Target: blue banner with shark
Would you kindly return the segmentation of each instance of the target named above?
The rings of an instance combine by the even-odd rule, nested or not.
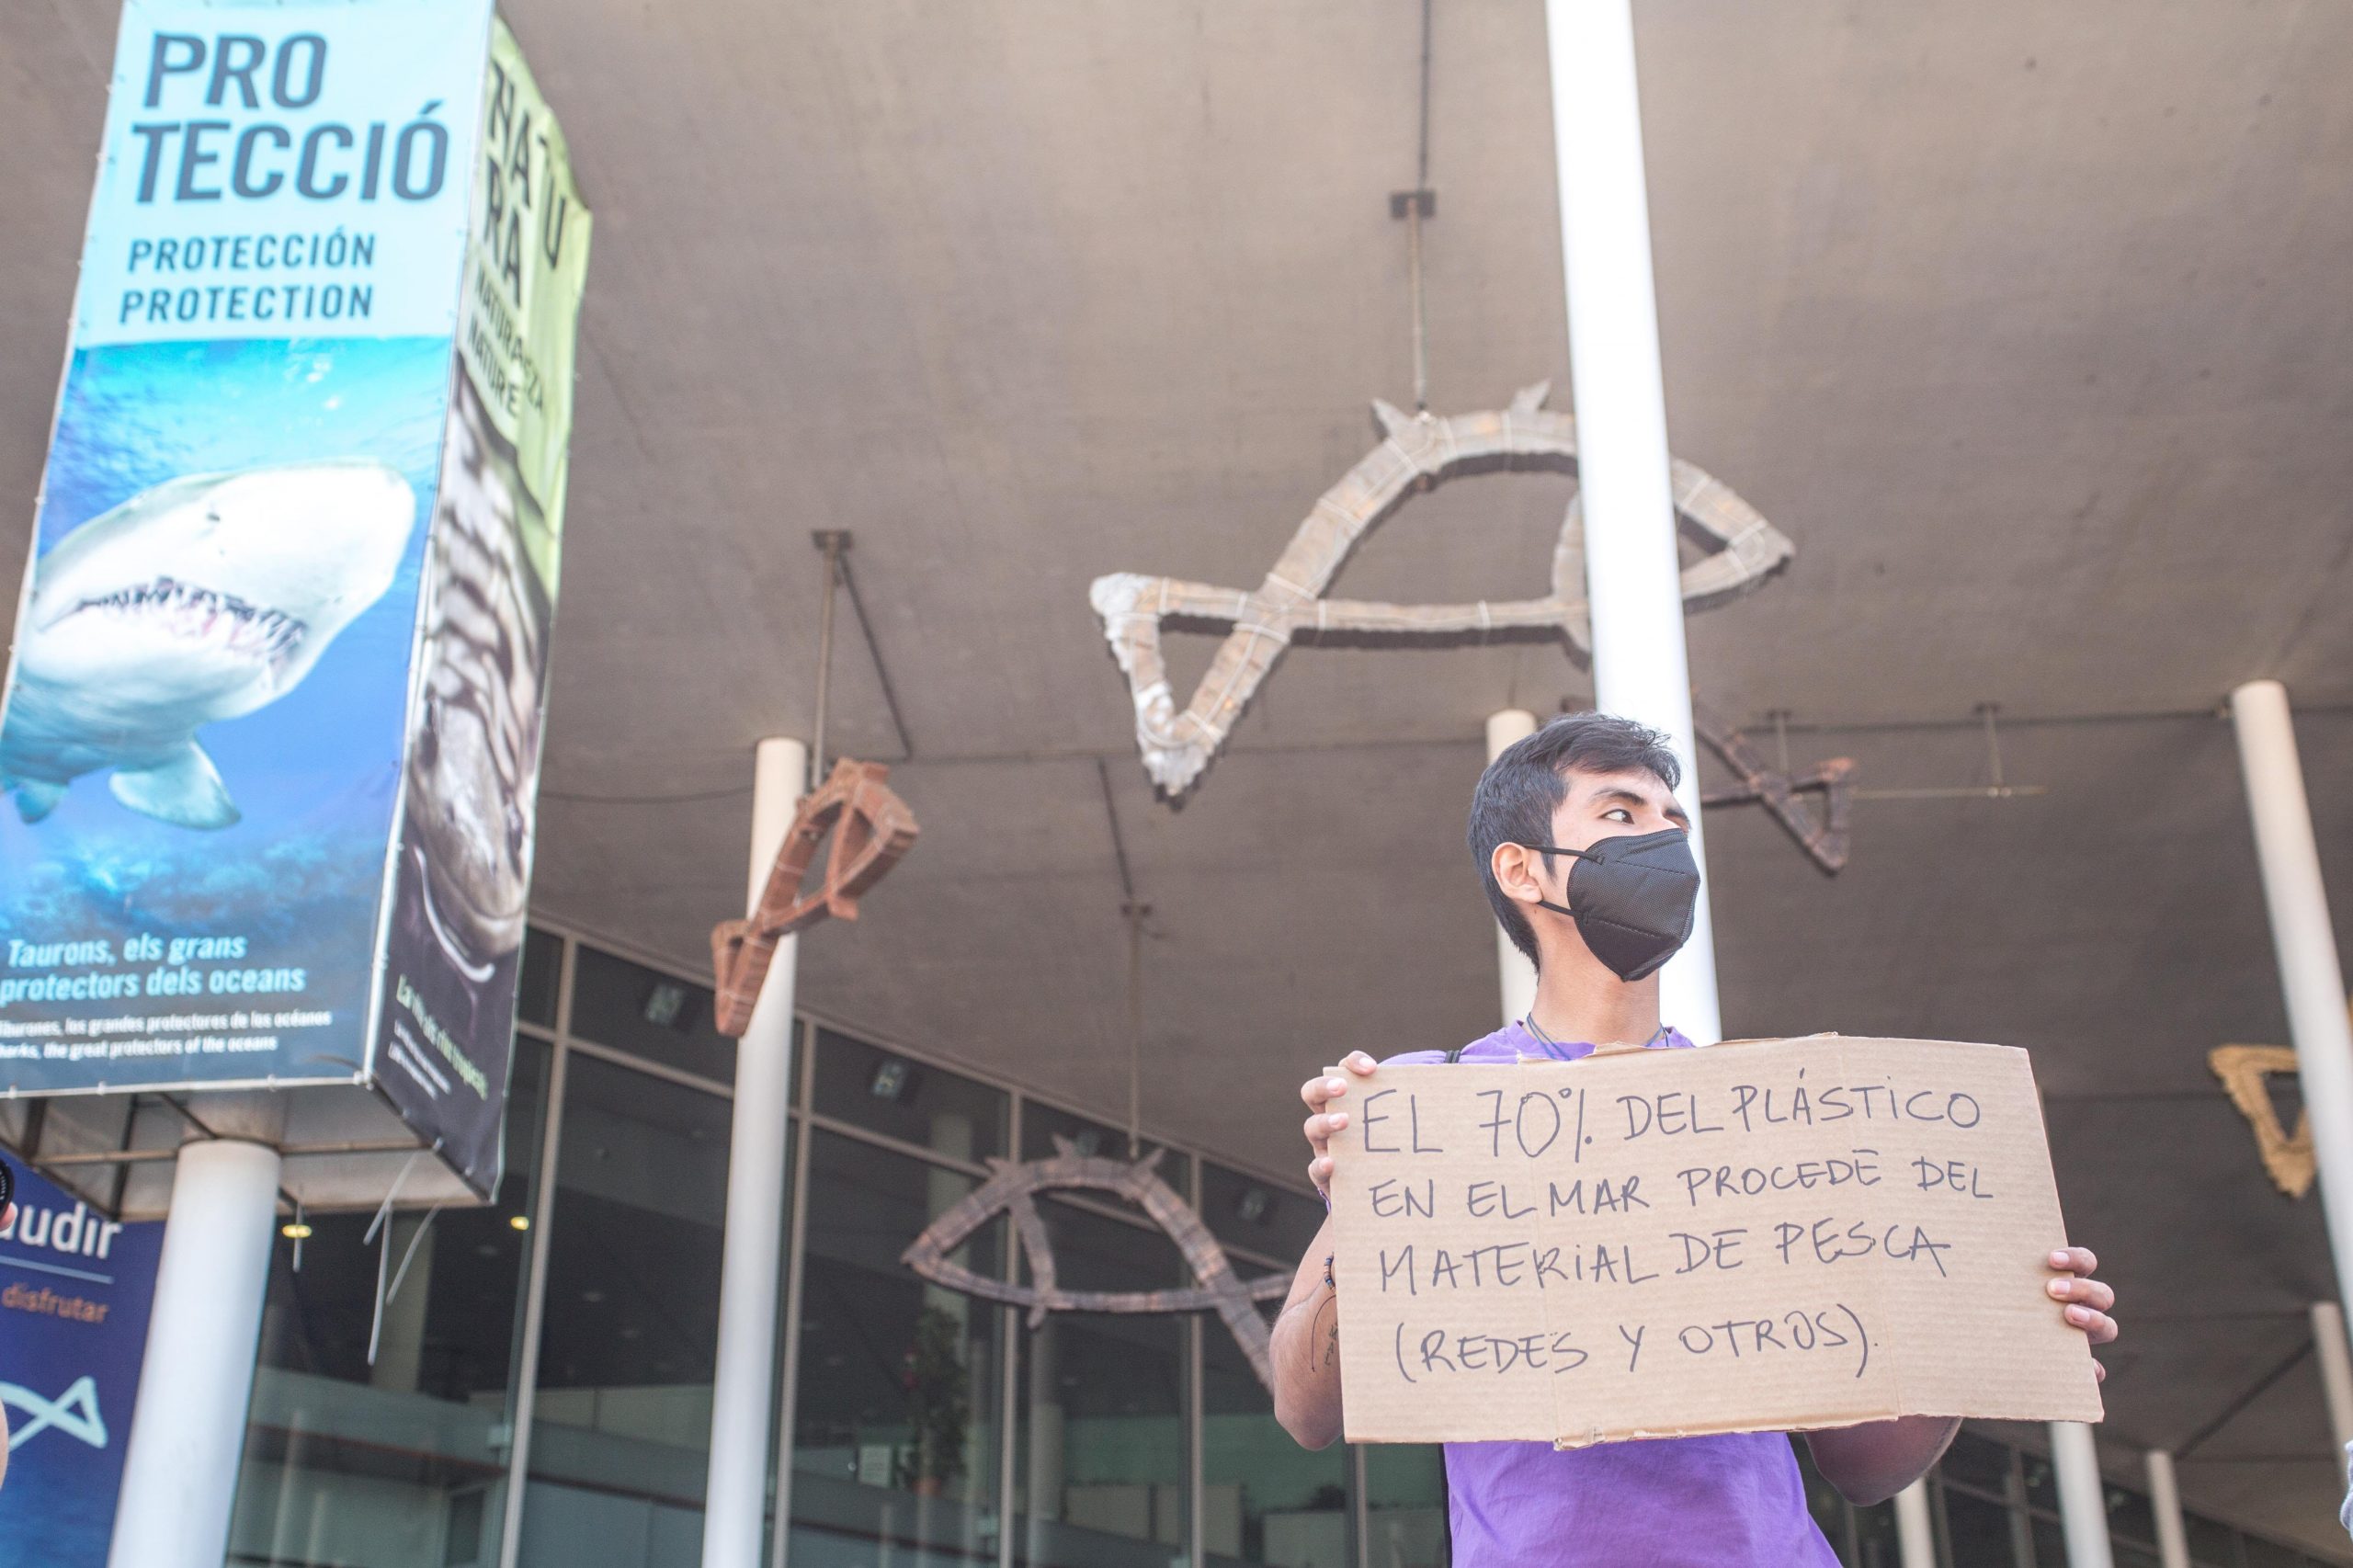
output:
[[[377,1081],[373,1038],[407,759],[425,698],[420,661],[448,455],[468,244],[484,187],[483,122],[493,101],[491,0],[128,0],[73,326],[0,722],[0,1092],[53,1093],[167,1086]],[[512,995],[482,1022],[504,1061]]]
[[[112,1222],[36,1175],[18,1171],[14,1217],[0,1222],[0,1404],[8,1424],[7,1523],[0,1531],[0,1568],[105,1568],[129,1431],[142,1369],[163,1224]]]

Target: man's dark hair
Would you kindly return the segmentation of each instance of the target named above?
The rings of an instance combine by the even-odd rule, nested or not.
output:
[[[1564,775],[1572,770],[1592,773],[1648,771],[1672,790],[1680,782],[1680,767],[1667,735],[1628,719],[1597,711],[1558,716],[1501,753],[1483,774],[1475,789],[1469,814],[1468,842],[1492,910],[1515,946],[1533,962],[1540,961],[1532,928],[1517,903],[1502,892],[1492,869],[1493,851],[1503,844],[1542,845],[1552,843],[1553,813],[1568,793]]]

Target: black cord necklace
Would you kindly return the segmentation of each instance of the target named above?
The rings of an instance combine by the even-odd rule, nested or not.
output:
[[[1552,1037],[1534,1020],[1532,1008],[1521,1021],[1522,1028],[1540,1043],[1554,1052],[1567,1049],[1564,1045]],[[1672,1031],[1669,1027],[1663,1023],[1644,1043],[1645,1050],[1668,1038]]]

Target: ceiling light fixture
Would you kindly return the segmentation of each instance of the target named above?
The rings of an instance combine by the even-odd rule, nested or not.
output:
[[[673,980],[662,979],[654,982],[648,989],[641,1006],[641,1013],[646,1021],[684,1033],[693,1029],[699,1010],[696,994],[688,985]]]
[[[920,1074],[913,1064],[904,1059],[888,1058],[877,1067],[870,1082],[870,1093],[872,1097],[892,1104],[904,1104],[913,1098],[920,1080]]]

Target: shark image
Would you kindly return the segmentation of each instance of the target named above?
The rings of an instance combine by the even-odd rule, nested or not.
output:
[[[240,816],[213,764],[194,737],[202,725],[250,713],[286,694],[304,678],[335,636],[390,587],[415,523],[415,495],[403,475],[380,461],[355,459],[299,463],[170,480],[83,524],[38,561],[17,634],[13,687],[0,728],[0,783],[28,824],[47,815],[75,777],[108,768],[113,796],[135,812],[188,828],[222,829]]]

